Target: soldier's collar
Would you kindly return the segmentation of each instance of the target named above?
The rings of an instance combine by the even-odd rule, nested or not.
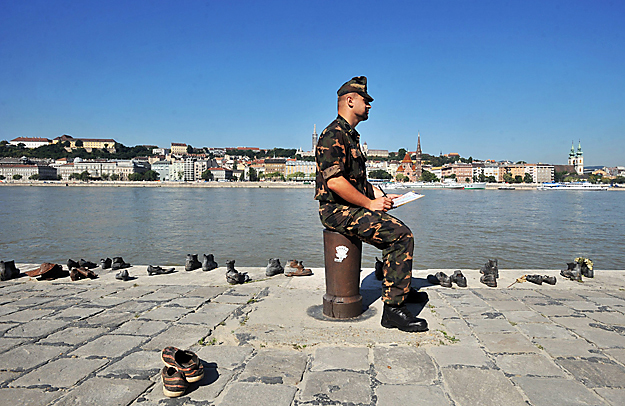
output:
[[[337,120],[341,126],[342,126],[346,133],[353,137],[357,140],[359,140],[359,133],[353,128],[351,126],[347,121],[347,120],[340,115],[337,115]]]

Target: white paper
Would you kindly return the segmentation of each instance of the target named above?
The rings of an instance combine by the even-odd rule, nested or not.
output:
[[[415,193],[416,192],[408,192],[393,200],[393,208],[399,207],[403,205],[413,201],[421,198],[425,196],[424,195]]]

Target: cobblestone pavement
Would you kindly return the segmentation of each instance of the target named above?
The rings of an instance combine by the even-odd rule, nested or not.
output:
[[[39,281],[26,277],[0,283],[0,396],[7,405],[296,405],[577,405],[625,405],[625,271],[597,271],[596,278],[577,283],[559,277],[556,286],[523,283],[506,288],[515,278],[527,273],[558,275],[557,271],[500,270],[499,288],[488,288],[478,282],[478,270],[463,270],[469,281],[469,288],[430,286],[424,278],[437,270],[414,271],[413,283],[429,294],[431,300],[424,306],[412,305],[411,310],[428,320],[431,329],[424,333],[406,333],[381,327],[380,284],[367,269],[362,272],[362,294],[368,309],[357,321],[329,321],[320,314],[324,286],[323,269],[315,269],[312,277],[288,278],[283,275],[265,278],[263,268],[247,268],[253,282],[232,287],[225,282],[225,267],[208,272],[180,270],[173,274],[148,277],[144,266],[130,267],[131,281],[116,281],[113,272],[101,271],[98,280]],[[205,377],[180,398],[168,399],[162,394],[160,349],[170,345],[195,351],[204,362]],[[38,266],[21,264],[22,272]]]

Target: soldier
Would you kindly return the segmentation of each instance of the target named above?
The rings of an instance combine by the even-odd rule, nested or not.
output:
[[[316,147],[316,199],[320,201],[320,220],[325,227],[343,234],[354,236],[382,250],[384,277],[382,295],[384,306],[381,324],[387,328],[397,328],[404,331],[414,332],[427,330],[427,321],[413,316],[407,308],[405,303],[425,303],[428,299],[426,292],[418,292],[410,287],[414,244],[413,235],[409,228],[396,218],[386,212],[393,207],[393,199],[399,195],[386,195],[382,190],[371,185],[367,180],[365,163],[366,159],[360,148],[360,134],[354,129],[359,122],[367,120],[373,99],[367,92],[367,78],[362,76],[352,78],[338,89],[338,116],[321,134]]]

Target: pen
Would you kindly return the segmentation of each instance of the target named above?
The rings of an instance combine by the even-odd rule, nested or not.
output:
[[[383,189],[379,186],[378,185],[378,189],[382,192],[384,197],[387,197],[387,195]]]

